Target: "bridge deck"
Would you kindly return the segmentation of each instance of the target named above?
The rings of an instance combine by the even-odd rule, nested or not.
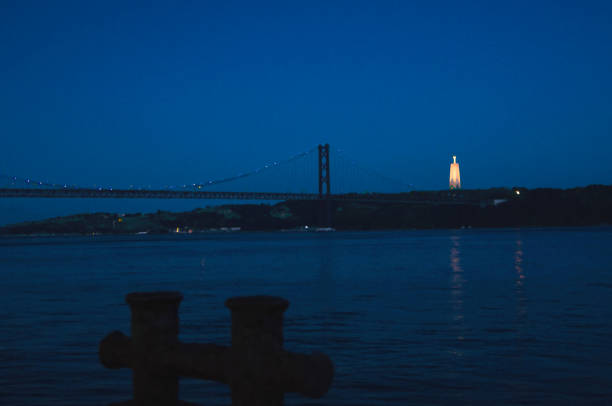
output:
[[[252,192],[231,192],[160,190],[107,189],[87,189],[83,188],[73,189],[12,189],[4,188],[0,190],[0,197],[45,198],[108,198],[175,199],[221,199],[260,200],[319,200],[319,194],[299,193]]]
[[[392,202],[408,204],[435,205],[480,205],[481,202],[454,200],[417,200],[395,195],[379,193],[363,194],[348,194],[324,196],[313,193],[254,192],[235,192],[227,191],[223,192],[205,191],[149,190],[117,189],[90,189],[86,188],[70,189],[34,189],[12,188],[0,188],[0,198],[84,198],[143,199],[211,199],[234,200],[265,200],[272,201],[295,200],[316,200],[327,199],[339,201],[355,201]]]

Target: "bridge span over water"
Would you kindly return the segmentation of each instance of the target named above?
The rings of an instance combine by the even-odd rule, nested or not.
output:
[[[330,149],[329,144],[324,144],[284,161],[278,161],[250,172],[240,174],[236,176],[201,183],[163,189],[134,187],[126,188],[98,187],[82,187],[63,184],[56,184],[45,182],[37,182],[30,179],[22,179],[15,177],[9,177],[11,184],[4,187],[0,186],[0,198],[71,198],[104,199],[204,199],[235,200],[294,201],[368,201],[438,205],[481,204],[474,202],[447,200],[432,200],[416,199],[408,193],[364,193],[348,192],[331,194],[330,159]],[[277,168],[283,164],[294,163],[309,156],[317,160],[313,169],[318,171],[318,193],[314,193],[238,191],[226,191],[210,190],[211,186],[232,182],[258,174],[267,170]],[[357,176],[357,182],[362,182],[362,178]]]

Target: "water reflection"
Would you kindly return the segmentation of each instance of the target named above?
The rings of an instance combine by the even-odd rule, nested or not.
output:
[[[462,267],[460,258],[461,252],[461,237],[458,235],[453,235],[449,238],[451,239],[450,256],[449,258],[451,271],[451,278],[450,282],[451,290],[451,299],[453,320],[456,325],[454,327],[458,329],[457,336],[457,340],[464,340],[464,327],[463,323],[464,319],[464,311],[463,307],[464,303],[464,284],[465,280],[463,276],[464,272]]]
[[[333,271],[335,264],[333,263],[334,253],[334,239],[325,238],[321,238],[317,243],[318,264],[315,282],[316,301],[322,307],[322,311],[328,312],[333,310],[335,301],[337,297],[336,292],[336,283],[333,276]]]
[[[524,257],[523,240],[519,237],[515,243],[514,259],[515,281],[515,290],[517,301],[517,321],[520,325],[524,324],[527,311],[527,301],[525,292],[526,276],[524,266]]]
[[[517,288],[523,287],[525,276],[523,266],[523,242],[520,238],[516,242],[516,246],[514,256],[514,267],[517,276],[516,283]]]

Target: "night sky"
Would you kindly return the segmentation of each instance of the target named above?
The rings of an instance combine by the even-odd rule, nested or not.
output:
[[[612,2],[531,2],[353,2],[168,2],[164,3],[4,1],[0,2],[0,100],[0,173],[81,185],[182,184],[227,176],[296,154],[326,141],[364,165],[413,184],[416,189],[447,189],[451,155],[457,155],[465,188],[484,188],[498,186],[569,187],[612,183]],[[94,203],[80,207],[77,202],[59,202],[15,200],[0,202],[0,224],[55,211],[74,212],[105,208],[156,208],[162,202]],[[182,202],[170,207],[196,206],[208,203]]]

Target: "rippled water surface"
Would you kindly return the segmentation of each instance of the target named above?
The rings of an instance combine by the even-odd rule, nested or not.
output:
[[[185,295],[180,310],[182,340],[229,344],[230,316],[223,304],[228,297],[252,294],[270,294],[286,297],[291,303],[285,318],[285,347],[296,352],[324,351],[333,359],[337,371],[331,391],[319,401],[288,394],[286,404],[354,405],[541,404],[570,405],[612,405],[612,228],[580,229],[470,230],[342,233],[245,233],[180,236],[72,237],[0,239],[0,403],[4,405],[100,405],[131,398],[130,371],[103,369],[97,358],[98,342],[115,328],[129,333],[129,310],[123,296],[130,291],[179,290]],[[181,381],[181,399],[208,405],[229,405],[229,388],[217,383],[185,379]]]

